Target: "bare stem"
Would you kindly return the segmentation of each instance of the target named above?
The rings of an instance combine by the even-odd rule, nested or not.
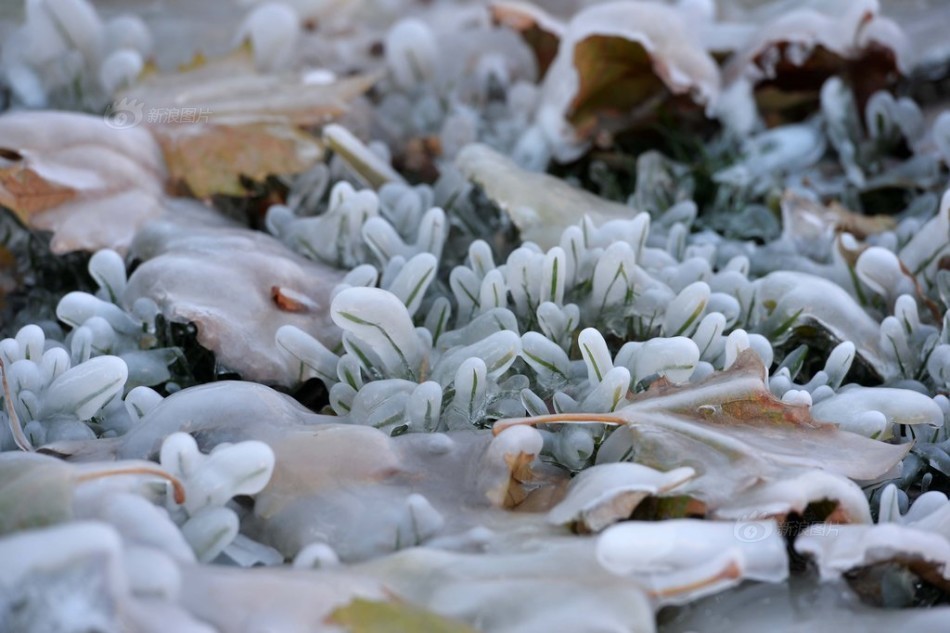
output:
[[[132,466],[119,463],[113,466],[106,466],[93,471],[83,473],[75,477],[77,481],[82,482],[107,477],[121,475],[142,475],[158,477],[167,481],[172,487],[174,501],[181,506],[185,501],[185,489],[182,481],[156,465],[152,466],[147,464],[136,465]]]
[[[590,423],[601,423],[621,426],[627,424],[624,419],[616,415],[592,413],[563,413],[521,418],[506,419],[495,422],[492,433],[496,436],[506,429],[514,426],[559,423],[577,424]]]
[[[2,387],[4,396],[5,406],[8,416],[9,426],[15,442],[21,450],[29,452],[34,450],[30,441],[23,430],[21,422],[15,410],[13,396],[9,384],[6,369],[2,358],[0,358],[0,380],[2,380]]]

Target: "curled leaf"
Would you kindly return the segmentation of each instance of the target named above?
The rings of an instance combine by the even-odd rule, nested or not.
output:
[[[568,24],[556,56],[545,78],[542,90],[541,120],[548,124],[547,134],[554,143],[554,156],[562,162],[579,157],[599,129],[615,131],[642,126],[653,119],[662,105],[685,102],[695,109],[711,106],[718,97],[720,78],[715,62],[691,33],[681,13],[662,4],[627,0],[596,5],[579,11]]]

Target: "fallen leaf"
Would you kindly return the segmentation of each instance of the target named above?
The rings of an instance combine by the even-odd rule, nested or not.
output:
[[[303,172],[323,158],[323,149],[317,139],[303,131],[290,126],[260,123],[237,126],[207,124],[199,126],[165,126],[156,130],[156,136],[169,166],[169,175],[173,182],[180,183],[186,193],[202,198],[215,194],[242,196],[247,193],[247,188],[242,182],[242,178],[261,183],[270,175],[288,175]]]
[[[330,124],[324,128],[323,137],[328,147],[336,153],[355,173],[366,185],[374,189],[378,189],[390,182],[405,183],[404,178],[390,165],[377,156],[361,141],[348,130],[340,125]]]
[[[755,352],[746,349],[730,369],[714,374],[696,385],[674,386],[661,380],[633,402],[611,414],[570,413],[495,422],[496,433],[515,425],[566,422],[598,422],[623,425],[602,444],[594,470],[614,461],[629,461],[661,471],[684,467],[694,468],[698,476],[670,492],[693,497],[705,503],[710,517],[738,519],[784,517],[790,513],[802,514],[810,504],[826,501],[834,502],[833,518],[837,521],[867,523],[871,517],[863,492],[852,480],[872,480],[886,473],[906,455],[911,445],[891,445],[837,429],[835,425],[814,419],[806,406],[785,404],[772,396],[764,379],[767,373]],[[610,484],[603,484],[602,490],[610,491]]]
[[[295,254],[279,241],[263,233],[232,224],[205,209],[195,209],[191,214],[179,213],[145,226],[136,237],[132,250],[143,262],[131,275],[122,301],[131,307],[138,298],[147,297],[156,302],[166,318],[174,322],[196,323],[198,343],[215,353],[217,363],[230,370],[239,372],[244,379],[289,386],[297,379],[275,343],[276,332],[282,325],[293,325],[321,340],[331,349],[339,335],[328,317],[330,292],[342,278],[342,272]],[[274,287],[278,288],[278,297],[293,298],[293,303],[275,301]],[[286,309],[294,304],[307,309]]]
[[[578,89],[568,108],[567,119],[581,136],[593,136],[599,122],[597,118],[622,117],[638,108],[637,112],[629,116],[634,127],[644,119],[651,116],[658,105],[667,98],[665,85],[661,78],[653,73],[653,61],[648,51],[641,43],[621,37],[592,35],[576,43],[574,51],[574,62],[579,80]]]
[[[825,80],[834,75],[841,75],[854,89],[860,108],[875,91],[892,86],[900,76],[909,70],[908,42],[895,22],[879,14],[877,4],[856,2],[846,5],[849,9],[839,12],[800,8],[783,14],[759,27],[750,41],[728,61],[723,72],[727,86],[739,81],[747,81],[754,87],[756,103],[767,122],[776,123],[789,119],[799,120],[818,103],[820,89]]]
[[[696,475],[695,471],[689,467],[680,468],[664,473],[641,465],[624,462],[617,462],[583,470],[573,479],[564,500],[549,511],[548,521],[557,525],[572,525],[580,532],[599,532],[609,525],[629,518],[644,499],[653,495],[666,495]]]
[[[21,161],[17,161],[13,166],[5,168],[0,174],[0,179],[2,183],[0,191],[0,203],[12,210],[22,222],[26,223],[32,215],[60,205],[75,199],[77,192],[69,187],[47,181]]]
[[[567,480],[566,472],[538,463],[537,456],[543,443],[538,431],[523,427],[496,439],[488,430],[448,433],[412,433],[394,437],[366,425],[345,423],[339,417],[314,414],[288,396],[254,382],[223,381],[184,389],[159,402],[129,433],[118,438],[50,444],[41,450],[79,461],[154,458],[166,436],[179,431],[191,433],[206,453],[219,444],[256,440],[269,444],[276,457],[274,470],[267,487],[256,495],[253,514],[245,518],[243,530],[292,558],[313,541],[316,533],[345,561],[360,561],[416,545],[435,542],[448,549],[477,548],[480,536],[477,527],[495,530],[502,535],[513,529],[542,536],[564,532],[546,523],[542,514],[561,498],[558,493],[547,497],[546,492],[563,488]],[[535,512],[509,512],[520,500]],[[372,520],[367,520],[366,507],[372,507]]]
[[[539,118],[554,146],[554,157],[561,162],[573,161],[586,151],[593,137],[601,130],[611,133],[639,127],[654,120],[657,111],[663,106],[681,107],[685,105],[694,110],[712,107],[718,97],[720,80],[718,68],[678,10],[661,4],[628,0],[597,5],[581,10],[568,23],[557,54],[543,82]]]
[[[599,225],[611,219],[628,219],[636,215],[636,210],[631,207],[604,199],[570,185],[561,179],[545,174],[528,171],[520,168],[509,158],[482,144],[472,144],[465,147],[456,157],[456,167],[470,180],[481,188],[489,198],[511,217],[523,240],[535,242],[544,250],[558,245],[564,229],[577,223],[578,210],[583,210],[594,224]]]
[[[598,562],[612,573],[635,577],[657,604],[681,604],[738,584],[743,580],[781,582],[788,578],[788,560],[785,541],[776,522],[769,520],[739,522],[684,520],[672,520],[660,522],[629,521],[610,527],[598,538],[596,552]],[[743,528],[751,528],[752,538],[743,538]]]
[[[412,631],[424,631],[434,633],[474,633],[474,629],[466,625],[413,606],[399,603],[373,601],[358,598],[347,605],[336,609],[330,614],[329,623],[344,626],[351,633],[396,633]]]
[[[149,133],[142,128],[116,129],[101,118],[77,113],[21,111],[0,116],[0,204],[11,209],[24,224],[32,228],[53,231],[51,250],[58,254],[79,250],[110,248],[123,252],[127,249],[136,230],[148,220],[164,213],[164,186],[166,174],[160,149]]]
[[[364,75],[323,83],[312,82],[305,73],[262,74],[255,67],[251,53],[246,46],[225,57],[208,60],[200,58],[182,71],[165,74],[152,70],[144,74],[138,83],[117,96],[111,110],[111,116],[125,115],[134,125],[145,123],[161,145],[172,179],[182,184],[196,197],[204,198],[213,194],[245,195],[242,178],[261,183],[268,175],[288,175],[303,172],[324,157],[322,143],[305,129],[322,125],[345,113],[351,101],[361,95],[375,83],[376,76]]]
[[[765,334],[776,344],[781,344],[793,336],[801,328],[813,328],[823,335],[829,336],[838,342],[850,341],[855,344],[857,355],[875,372],[885,380],[896,376],[897,369],[884,355],[880,341],[880,324],[865,311],[850,294],[839,285],[823,277],[801,272],[780,270],[768,274],[755,281],[756,300],[765,310],[767,317],[759,324],[758,329]]]
[[[808,242],[825,243],[824,255],[828,255],[835,233],[848,232],[860,239],[896,228],[896,222],[893,216],[883,214],[867,215],[851,211],[836,201],[826,205],[796,193],[791,190],[786,190],[782,197],[781,203],[783,230],[783,238],[791,240],[805,252],[809,252]]]
[[[517,31],[534,54],[539,78],[543,79],[555,57],[566,26],[538,6],[526,2],[514,1],[497,1],[492,3],[489,8],[495,23]]]
[[[874,568],[883,565],[892,564],[908,569],[922,579],[946,592],[950,591],[950,543],[945,533],[911,525],[898,525],[889,523],[876,525],[844,525],[831,527],[819,525],[808,527],[796,539],[795,548],[798,552],[811,558],[815,561],[822,579],[826,581],[847,576],[852,585],[861,583],[863,579],[874,585]],[[943,512],[945,521],[948,512]]]

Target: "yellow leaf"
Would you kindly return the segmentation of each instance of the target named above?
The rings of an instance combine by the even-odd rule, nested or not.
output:
[[[378,602],[358,598],[349,604],[334,611],[330,617],[330,622],[345,627],[351,633],[413,633],[417,632],[436,633],[474,633],[475,630],[466,625],[413,606],[399,603]]]

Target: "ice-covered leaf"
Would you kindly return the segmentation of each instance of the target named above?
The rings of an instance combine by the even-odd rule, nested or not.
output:
[[[374,189],[378,189],[388,183],[403,183],[404,179],[393,167],[376,155],[361,141],[342,125],[332,124],[326,126],[323,132],[323,138],[327,146],[343,159],[346,163],[365,184]]]
[[[861,422],[869,412],[878,412],[883,415],[887,426],[879,437],[883,439],[889,438],[894,425],[928,425],[932,427],[942,427],[944,422],[944,414],[935,401],[929,397],[911,390],[882,387],[864,387],[853,385],[817,403],[812,407],[812,413],[817,419],[832,421],[844,430],[852,430],[857,433]]]
[[[605,568],[619,575],[633,575],[660,604],[680,604],[737,584],[743,580],[778,582],[788,577],[788,561],[785,542],[774,521],[740,522],[720,522],[689,520],[673,520],[660,522],[631,521],[608,528],[597,540],[597,559]],[[744,537],[742,530],[751,528]]]
[[[598,532],[608,525],[629,517],[643,499],[649,496],[658,496],[673,490],[694,476],[696,471],[688,467],[678,468],[664,473],[635,463],[618,462],[597,465],[583,471],[573,479],[565,498],[548,513],[548,520],[557,525],[572,524],[580,531]]]
[[[409,313],[406,307],[395,294],[378,288],[348,288],[336,295],[331,306],[331,317],[340,328],[352,334],[366,349],[362,352],[355,346],[356,354],[371,352],[379,358],[387,375],[412,379],[419,375],[424,349],[416,333]]]
[[[830,280],[807,273],[788,271],[775,271],[756,281],[756,301],[762,305],[768,316],[759,325],[760,331],[774,342],[786,341],[796,329],[803,326],[815,326],[838,341],[849,341],[854,343],[858,356],[883,378],[894,377],[896,367],[885,358],[881,349],[879,324],[840,286]]]
[[[282,326],[292,325],[332,348],[337,331],[328,318],[330,292],[342,277],[342,273],[293,253],[279,241],[263,233],[228,224],[204,212],[199,216],[179,216],[151,224],[137,236],[132,252],[143,261],[130,278],[122,301],[129,307],[142,298],[154,300],[168,320],[196,324],[198,343],[216,353],[216,360],[223,367],[240,373],[246,379],[288,385],[293,384],[299,379],[299,366],[292,367],[275,342],[276,333]]]
[[[51,249],[56,253],[111,248],[123,252],[129,247],[136,229],[148,220],[161,214],[164,208],[163,195],[166,174],[160,148],[144,128],[116,129],[99,117],[76,113],[48,111],[20,111],[0,116],[0,204],[13,210],[21,220],[30,227],[54,232]]]
[[[755,98],[762,113],[769,118],[780,116],[798,118],[816,103],[819,91],[825,80],[834,75],[842,75],[854,85],[861,104],[875,92],[892,84],[900,74],[909,71],[908,41],[896,23],[880,14],[878,2],[860,1],[807,6],[776,14],[757,28],[752,36],[729,61],[723,72],[727,83],[746,81],[755,87]]]
[[[343,626],[352,633],[382,633],[399,630],[412,631],[429,631],[433,633],[471,633],[475,630],[462,623],[453,621],[419,608],[404,604],[357,599],[347,605],[334,610],[328,621]]]
[[[539,77],[543,78],[558,52],[560,41],[566,26],[542,8],[527,2],[500,0],[491,3],[490,9],[493,20],[499,24],[512,29],[519,33],[534,54]]]
[[[161,145],[172,179],[199,198],[218,193],[240,196],[247,193],[240,180],[262,181],[267,175],[288,175],[304,172],[322,158],[322,144],[302,127],[320,125],[344,113],[350,102],[371,87],[376,79],[363,75],[326,83],[309,81],[305,73],[261,73],[255,68],[252,56],[245,47],[228,56],[207,61],[199,60],[184,71],[167,73],[146,72],[137,83],[117,96],[111,110],[113,118],[120,112],[128,112],[129,126],[145,123]]]
[[[323,147],[313,136],[293,126],[261,122],[242,125],[221,125],[209,124],[166,126],[155,130],[156,139],[161,146],[168,166],[170,179],[181,191],[199,198],[205,198],[215,194],[244,197],[248,191],[244,181],[262,182],[270,175],[292,175],[304,172],[323,158]],[[252,146],[255,151],[245,151]]]
[[[183,508],[190,514],[194,514],[208,506],[222,506],[233,497],[241,495],[254,495],[265,487],[274,469],[274,455],[269,446],[259,441],[250,440],[217,447],[208,455],[201,454],[194,439],[186,433],[174,433],[164,440],[160,455],[160,462],[167,470],[184,482],[187,499]]]
[[[818,525],[807,528],[795,540],[795,550],[814,559],[823,580],[829,581],[846,575],[856,585],[874,583],[874,568],[890,565],[905,567],[919,578],[945,591],[949,590],[950,547],[945,526],[939,531],[928,525],[902,525],[887,523],[876,525],[844,525],[831,527]],[[876,580],[881,586],[876,592],[877,602],[890,607],[886,578]],[[942,511],[943,518],[946,522],[947,513]],[[869,577],[870,581],[860,581]]]
[[[122,392],[128,375],[128,369],[124,361],[114,356],[98,356],[78,365],[62,373],[50,384],[43,400],[39,415],[46,416],[62,413],[72,413],[81,420],[88,420],[110,400]]]
[[[573,160],[583,152],[596,132],[602,129],[613,132],[641,126],[653,120],[660,108],[679,102],[694,110],[713,105],[718,96],[720,79],[718,69],[713,59],[703,48],[679,12],[662,4],[624,0],[591,6],[577,13],[567,25],[557,53],[544,80],[539,117],[553,146],[554,156],[561,161]]]
[[[508,158],[485,145],[473,144],[464,148],[456,158],[456,164],[464,175],[483,189],[488,197],[511,217],[521,234],[523,240],[534,242],[546,249],[559,245],[562,233],[567,227],[577,223],[581,214],[586,214],[596,226],[613,219],[632,218],[637,212],[630,207],[603,199],[572,186],[560,179],[547,175],[523,170]]]
[[[208,562],[215,559],[238,534],[239,526],[239,521],[235,512],[229,508],[208,506],[195,513],[181,526],[182,534],[193,549],[199,561]]]
[[[937,273],[941,261],[950,251],[950,242],[947,238],[950,233],[950,192],[945,192],[941,200],[937,214],[922,226],[899,252],[900,259],[912,275],[923,275],[924,278],[933,279]]]
[[[630,404],[610,414],[570,413],[495,422],[495,433],[514,425],[566,422],[603,422],[622,425],[601,446],[596,462],[600,464],[624,460],[662,471],[688,466],[696,470],[697,476],[677,491],[705,503],[707,515],[727,518],[783,516],[791,512],[801,513],[809,504],[826,500],[835,502],[835,518],[841,521],[866,522],[871,518],[865,498],[853,480],[870,480],[885,474],[907,454],[909,445],[891,445],[840,430],[834,425],[813,418],[807,406],[784,404],[769,393],[762,362],[753,350],[743,350],[729,370],[717,373],[695,384],[676,387],[660,380]]]
[[[274,470],[267,487],[255,495],[254,517],[245,519],[249,535],[291,557],[313,541],[316,533],[345,560],[359,560],[418,544],[412,540],[448,539],[445,546],[462,547],[476,543],[478,533],[468,534],[475,526],[507,525],[511,516],[506,508],[549,509],[557,500],[566,475],[559,469],[537,463],[543,444],[541,434],[525,427],[493,438],[489,431],[464,431],[446,434],[410,433],[394,437],[366,425],[341,423],[338,418],[314,414],[286,395],[255,383],[225,381],[182,390],[157,403],[126,435],[110,440],[61,443],[44,447],[47,451],[71,456],[75,460],[156,457],[164,439],[178,431],[189,433],[205,452],[224,442],[233,446],[214,451],[203,461],[212,462],[220,450],[222,457],[251,439],[269,445],[274,454]],[[203,471],[200,454],[196,463],[187,459],[181,471],[186,484],[191,484],[192,466]],[[530,515],[527,529],[549,530],[540,515]],[[373,521],[365,521],[364,503],[373,503]],[[397,532],[413,537],[400,542],[395,538]],[[216,486],[198,495],[217,494]],[[444,525],[434,518],[434,512],[445,518]],[[217,480],[201,477],[207,484]]]

